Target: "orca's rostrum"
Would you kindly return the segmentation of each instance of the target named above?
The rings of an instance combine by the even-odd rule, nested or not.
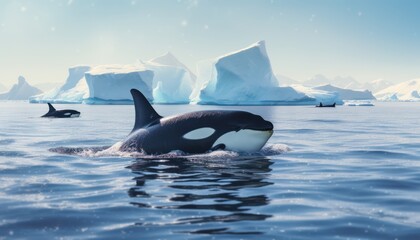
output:
[[[229,150],[241,152],[254,152],[259,151],[273,134],[273,124],[265,120],[260,116],[244,111],[230,111],[224,110],[200,111],[167,117],[163,117],[158,114],[141,92],[135,89],[131,89],[131,93],[133,97],[135,109],[135,123],[132,131],[125,140],[116,144],[115,147],[122,151],[133,151],[144,152],[148,154],[155,154],[166,153],[176,150],[180,150],[186,153],[204,153],[213,150]]]

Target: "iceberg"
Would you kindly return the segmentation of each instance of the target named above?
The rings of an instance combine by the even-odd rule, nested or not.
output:
[[[60,87],[43,94],[38,95],[30,98],[30,103],[43,103],[47,102],[56,103],[75,103],[98,104],[132,104],[132,99],[130,93],[130,88],[136,88],[143,92],[149,101],[153,101],[152,90],[153,72],[149,70],[144,69],[144,67],[139,65],[101,65],[96,67],[82,66],[77,66],[69,68],[69,74],[65,83]]]
[[[332,104],[334,103],[339,104],[343,104],[343,102],[338,93],[309,87],[302,85],[295,84],[290,86],[295,89],[295,90],[304,94],[313,99],[315,99],[315,101],[310,103],[312,104],[316,103],[317,104],[321,102],[324,104]]]
[[[346,106],[373,106],[375,105],[371,102],[366,100],[357,100],[353,101],[347,101],[343,104]]]
[[[321,74],[318,74],[305,81],[304,84],[305,85],[309,86],[314,87],[332,84],[339,87],[339,88],[350,89],[360,89],[362,88],[362,84],[361,84],[350,76],[346,77],[336,76],[335,78],[331,79],[328,78]]]
[[[77,66],[69,68],[69,74],[66,81],[62,86],[42,94],[30,98],[30,103],[43,103],[47,102],[56,103],[75,103],[98,104],[132,104],[132,99],[130,93],[131,88],[139,89],[146,97],[150,101],[157,103],[170,104],[189,103],[189,98],[196,80],[196,76],[187,67],[174,57],[170,52],[166,54],[148,61],[130,65],[100,65],[95,67],[85,66]]]
[[[31,97],[29,100],[32,103],[44,103],[48,102],[53,103],[82,103],[83,98],[87,97],[88,87],[86,81],[84,77],[85,73],[91,69],[89,66],[73,66],[68,69],[69,74],[65,82],[61,87],[55,88],[49,91],[42,94]]]
[[[196,81],[196,76],[183,64],[170,53],[168,53],[145,62],[141,62],[146,68],[151,70],[154,72],[153,85],[153,95],[154,103],[165,104],[176,104],[189,103],[191,99],[189,99]]]
[[[29,97],[35,95],[42,93],[42,91],[37,88],[32,86],[28,84],[26,80],[23,76],[19,76],[18,79],[18,83],[13,85],[11,89],[7,92],[1,93],[0,95],[0,99],[3,100],[28,100]]]
[[[250,46],[229,54],[219,57],[214,60],[205,61],[198,63],[198,73],[196,86],[191,96],[192,102],[199,104],[234,105],[276,105],[303,104],[314,103],[315,99],[309,97],[303,93],[297,91],[291,87],[280,87],[278,82],[272,71],[270,60],[267,54],[264,41],[260,41]]]
[[[420,79],[415,79],[407,81],[397,84],[393,85],[380,91],[375,94],[376,98],[381,101],[412,101],[419,102],[420,100]]]
[[[316,87],[327,85],[333,85],[339,88],[346,89],[355,89],[359,90],[361,89],[365,90],[365,89],[375,93],[392,85],[391,83],[383,79],[376,79],[372,81],[364,83],[360,83],[351,77],[344,77],[338,76],[332,79],[325,77],[324,75],[318,74],[307,80],[303,84],[307,86]]]
[[[152,88],[154,72],[146,69],[140,65],[102,65],[93,68],[88,72],[85,73],[85,79],[88,88],[87,95],[83,99],[83,103],[92,104],[117,104],[132,103],[132,98],[130,93],[130,89],[134,88],[141,91],[149,101],[153,101]]]
[[[362,91],[346,89],[333,86],[329,84],[328,85],[320,86],[313,88],[315,89],[322,90],[330,92],[337,92],[341,100],[374,100],[376,99],[369,90],[366,90]]]
[[[376,79],[370,82],[365,83],[363,87],[365,89],[367,89],[373,92],[374,93],[378,92],[392,85],[391,83],[383,79]]]
[[[331,102],[342,103],[337,93],[304,87],[280,86],[278,80],[272,71],[270,60],[267,54],[264,40],[260,41],[248,47],[211,60],[198,62],[198,77],[170,53],[165,54],[145,62],[140,61],[131,65],[102,65],[94,67],[86,66],[76,66],[69,69],[69,74],[65,83],[60,87],[39,95],[30,98],[30,102],[75,103],[98,104],[132,104],[130,92],[131,88],[139,89],[149,101],[161,104],[183,104],[188,103],[226,105],[294,105],[315,104],[321,101],[326,103]],[[290,83],[295,82],[281,75],[281,80]]]

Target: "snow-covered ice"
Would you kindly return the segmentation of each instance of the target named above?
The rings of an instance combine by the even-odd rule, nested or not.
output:
[[[153,72],[138,64],[128,65],[118,65],[100,65],[95,67],[83,66],[77,66],[69,68],[69,74],[65,83],[60,87],[43,94],[30,98],[30,102],[35,103],[51,102],[52,103],[76,103],[99,104],[116,104],[131,103],[132,99],[130,92],[130,88],[136,88],[143,92],[146,97],[151,101],[153,100],[152,91]]]
[[[154,72],[153,85],[153,93],[154,103],[170,104],[179,103],[189,103],[191,99],[189,99],[196,81],[196,77],[192,71],[190,70],[172,54],[168,52],[168,53],[145,62],[141,62],[146,68],[151,70]]]
[[[326,85],[332,85],[341,88],[345,89],[360,90],[364,90],[366,89],[374,93],[383,89],[387,87],[391,86],[391,83],[386,80],[382,79],[376,79],[369,82],[361,83],[356,80],[351,76],[345,77],[337,76],[333,78],[329,78],[321,74],[318,74],[307,80],[302,83],[303,85],[312,87],[316,87]]]
[[[29,100],[32,103],[44,103],[48,102],[53,103],[82,103],[83,99],[87,97],[88,87],[86,81],[84,77],[85,73],[91,69],[89,66],[84,66],[74,66],[69,68],[68,72],[68,76],[64,84],[60,87],[55,88],[49,91],[42,94],[31,97]]]
[[[39,89],[30,85],[25,79],[23,76],[19,76],[18,79],[18,83],[13,85],[11,89],[8,92],[0,93],[0,99],[3,100],[28,100],[29,97],[35,95],[42,93],[43,92]]]
[[[339,104],[343,104],[343,102],[340,98],[338,93],[336,92],[327,91],[319,89],[313,88],[298,84],[294,84],[296,85],[291,85],[295,90],[304,94],[313,99],[315,99],[315,103],[317,104],[321,102],[325,104],[332,104],[334,103]]]
[[[373,92],[374,93],[378,92],[392,85],[389,81],[382,79],[375,79],[375,80],[365,83],[363,86],[364,89],[367,89]]]
[[[344,105],[347,106],[374,106],[374,104],[370,101],[363,100],[361,101],[357,100],[354,100],[350,101],[345,101]]]
[[[148,61],[142,61],[129,65],[102,65],[94,67],[84,66],[77,66],[69,69],[69,75],[63,86],[30,98],[30,102],[80,103],[95,104],[117,104],[132,103],[130,89],[135,88],[140,90],[149,100],[155,103],[171,104],[178,103],[190,103],[224,105],[295,105],[316,104],[320,102],[343,104],[342,99],[374,99],[371,93],[366,91],[354,91],[326,86],[313,88],[301,85],[283,86],[295,82],[285,77],[281,77],[279,82],[273,73],[270,61],[266,49],[264,41],[260,41],[246,48],[210,60],[202,61],[197,64],[198,77],[170,53],[155,58]],[[351,84],[356,81],[350,77],[346,78],[336,77],[343,84]],[[314,78],[314,82],[320,83],[329,81],[326,77],[319,75]]]
[[[378,92],[375,95],[378,100],[385,101],[420,101],[420,79],[415,79],[407,81],[397,84],[393,85]]]
[[[142,66],[137,64],[138,65],[101,65],[93,68],[88,72],[85,73],[85,77],[88,88],[88,94],[87,98],[83,99],[83,102],[90,104],[106,104],[130,102],[132,101],[132,97],[130,93],[130,89],[134,88],[141,91],[149,101],[153,101],[152,89],[153,79],[153,71],[147,69]]]
[[[134,88],[139,89],[146,97],[150,101],[157,103],[189,103],[189,99],[196,79],[195,75],[183,64],[171,54],[168,53],[164,55],[145,62],[141,62],[129,65],[101,65],[93,67],[85,66],[76,66],[70,68],[68,78],[62,86],[42,94],[32,97],[29,102],[36,103],[46,102],[59,103],[76,103],[99,104],[124,104],[133,102],[129,89]]]
[[[314,87],[325,85],[332,84],[341,88],[350,89],[358,89],[362,88],[362,84],[361,84],[353,78],[349,76],[347,77],[336,76],[336,77],[331,79],[321,74],[318,74],[305,81],[303,84],[307,86]]]
[[[319,86],[314,88],[317,89],[326,91],[339,93],[338,94],[341,100],[374,100],[375,98],[369,90],[354,90],[341,88],[333,86],[328,84],[329,85]]]
[[[198,64],[198,69],[197,84],[192,96],[192,101],[199,104],[239,105],[254,105],[277,104],[302,104],[315,103],[315,99],[309,97],[303,93],[297,91],[291,87],[279,87],[278,81],[272,71],[271,64],[265,48],[265,41],[260,41],[248,47],[235,52],[224,55],[213,60],[204,61]]]

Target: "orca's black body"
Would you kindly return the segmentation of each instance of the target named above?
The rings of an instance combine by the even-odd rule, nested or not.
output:
[[[335,101],[333,104],[327,105],[323,105],[321,101],[319,105],[316,105],[316,107],[335,107],[336,105]]]
[[[273,124],[265,120],[260,116],[244,111],[221,111],[223,110],[193,112],[164,118],[156,112],[145,97],[138,90],[132,89],[131,92],[135,106],[135,125],[128,137],[116,146],[122,151],[134,151],[145,152],[149,154],[166,153],[175,150],[180,150],[187,153],[203,153],[212,150],[222,149],[238,151],[256,151],[260,150],[273,133]]]
[[[71,118],[78,117],[80,116],[80,112],[75,110],[57,110],[49,103],[48,102],[49,109],[48,113],[40,117],[58,118]]]

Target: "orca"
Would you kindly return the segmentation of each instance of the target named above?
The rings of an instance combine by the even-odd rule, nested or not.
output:
[[[71,118],[78,117],[80,116],[80,112],[75,110],[57,110],[51,105],[53,104],[48,103],[49,109],[49,111],[41,117],[58,118]]]
[[[203,153],[215,150],[228,150],[240,152],[255,152],[259,151],[273,134],[273,124],[269,121],[264,120],[261,116],[243,111],[213,110],[191,112],[184,114],[166,117],[163,117],[159,115],[141,92],[135,89],[131,89],[131,93],[134,101],[135,113],[135,124],[130,134],[122,141],[115,144],[114,147],[121,151],[131,152],[135,151],[150,154],[162,154],[177,150],[187,153]]]
[[[327,105],[323,105],[323,104],[321,101],[319,105],[316,105],[316,107],[335,107],[336,105],[335,101],[333,104]]]

